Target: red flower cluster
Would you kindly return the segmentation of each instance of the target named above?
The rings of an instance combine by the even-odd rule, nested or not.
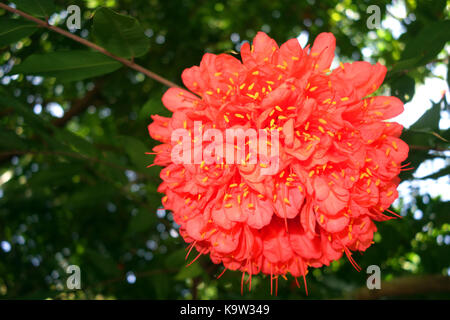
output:
[[[397,123],[384,121],[403,112],[403,103],[395,97],[370,95],[381,85],[387,70],[383,65],[364,62],[345,63],[333,70],[329,69],[334,56],[335,38],[331,33],[322,33],[316,39],[312,47],[301,48],[297,39],[291,39],[280,47],[264,33],[260,32],[255,36],[252,47],[246,42],[241,49],[242,62],[227,54],[205,54],[200,65],[185,70],[182,75],[183,82],[191,92],[176,88],[169,89],[162,98],[163,103],[174,115],[170,118],[152,115],[154,121],[149,127],[150,136],[164,143],[154,148],[156,155],[154,164],[166,167],[161,171],[162,183],[158,190],[165,194],[163,201],[164,207],[171,211],[184,239],[201,254],[209,254],[214,264],[223,263],[225,269],[238,270],[251,276],[260,273],[271,275],[271,280],[290,273],[294,277],[305,276],[309,267],[320,267],[340,258],[344,251],[355,268],[359,268],[351,256],[351,251],[365,251],[371,244],[376,227],[373,221],[381,221],[391,218],[383,214],[397,197],[398,174],[402,169],[401,163],[407,157],[408,147],[399,137],[403,127]],[[213,128],[223,131],[229,128],[251,128],[279,132],[279,169],[274,175],[260,175],[262,164],[176,164],[171,159],[171,151],[177,142],[172,142],[171,135],[174,130],[184,128],[192,134],[194,121],[201,121],[204,128]]]

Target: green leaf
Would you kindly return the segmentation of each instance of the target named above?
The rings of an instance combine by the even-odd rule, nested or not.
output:
[[[107,276],[112,277],[120,275],[120,272],[117,266],[117,262],[111,257],[107,253],[103,254],[93,249],[87,248],[85,252],[85,257],[98,272],[103,275]]]
[[[45,186],[47,187],[51,187],[59,185],[68,185],[72,183],[71,179],[75,175],[79,173],[84,168],[80,166],[73,164],[70,165],[54,163],[51,168],[47,169],[41,169],[36,173],[29,179],[28,184],[33,187],[41,187]]]
[[[415,168],[412,170],[408,170],[400,172],[400,177],[402,180],[413,179],[413,174],[423,161],[429,160],[437,157],[429,154],[428,149],[432,143],[429,138],[430,136],[426,134],[420,133],[416,133],[409,130],[404,130],[400,138],[409,145],[412,146],[416,146],[419,148],[423,147],[423,149],[410,149],[408,156],[407,162],[410,163],[409,167]]]
[[[147,152],[149,148],[146,147],[144,143],[137,139],[132,137],[126,136],[120,136],[116,138],[120,144],[124,147],[131,161],[135,166],[136,170],[143,171],[150,162],[148,156],[144,153]]]
[[[0,107],[7,108],[13,108],[15,112],[20,115],[24,118],[26,123],[34,129],[44,132],[48,131],[52,126],[47,122],[37,115],[33,113],[32,108],[28,106],[19,100],[14,97],[7,91],[4,88],[0,87]]]
[[[439,130],[440,112],[441,110],[440,103],[434,103],[432,107],[423,114],[410,128],[411,130],[415,130],[426,129],[437,131]]]
[[[421,179],[437,179],[441,177],[446,175],[450,175],[450,166],[446,166],[448,167],[443,168],[440,170],[434,173],[424,177],[420,178]]]
[[[71,149],[82,154],[90,156],[96,156],[97,151],[93,144],[80,136],[67,130],[60,130],[55,133],[55,137],[59,140],[64,142],[64,143],[70,145]]]
[[[111,201],[115,195],[115,191],[114,187],[108,184],[98,184],[93,186],[88,186],[75,193],[72,193],[70,199],[69,198],[70,207],[75,210],[92,208],[96,208],[103,207],[106,202]],[[79,170],[79,174],[86,173]]]
[[[140,57],[147,53],[149,49],[149,39],[145,36],[144,31],[137,20],[129,16],[123,15],[106,8],[100,8],[95,13],[93,25],[93,34],[99,44],[115,55],[127,58]]]
[[[415,89],[415,83],[414,79],[406,75],[403,75],[391,81],[391,86],[392,94],[400,99],[404,102],[411,100],[414,95]]]
[[[188,263],[185,259],[187,252],[184,248],[175,251],[166,257],[164,263],[167,268],[180,267],[179,271],[175,277],[176,280],[183,280],[189,278],[193,278],[198,276],[204,273],[198,261],[195,262],[187,268]],[[198,254],[194,249],[191,253],[191,259]]]
[[[42,54],[34,54],[30,56],[21,63],[13,68],[10,73],[13,74],[40,75],[46,77],[55,77],[59,80],[64,81],[75,81],[93,77],[113,72],[121,67],[120,63],[98,52],[82,51],[68,51],[66,52],[54,52]]]
[[[442,21],[437,21],[424,26],[422,30],[415,36],[414,36],[407,42],[402,55],[402,60],[420,57],[420,64],[424,64],[430,61],[443,49],[445,44],[450,40],[450,20],[444,20]]]
[[[97,168],[101,174],[118,183],[124,185],[128,182],[128,178],[125,174],[124,164],[122,162],[122,157],[118,157],[118,155],[114,152],[110,152],[102,150],[102,157],[105,162],[110,165],[102,165]]]
[[[34,33],[37,29],[37,25],[35,23],[18,19],[9,19],[3,17],[0,21],[0,47],[13,43],[17,42],[23,38],[27,37]]]
[[[168,295],[170,294],[171,288],[171,276],[164,274],[159,274],[151,278],[151,282],[153,285],[155,291],[156,297],[156,299],[167,299]]]
[[[200,265],[198,261],[197,261],[188,267],[182,267],[181,269],[175,277],[176,280],[184,280],[190,278],[194,278],[203,274],[204,272]]]
[[[127,234],[133,234],[141,232],[148,231],[149,233],[150,229],[155,222],[156,220],[156,213],[152,213],[147,211],[148,210],[140,209],[136,215],[132,217],[129,223],[127,232],[129,233]]]
[[[166,257],[164,262],[166,267],[168,268],[175,267],[184,267],[187,263],[185,258],[187,253],[186,249],[185,248],[181,248],[181,249],[176,250],[171,253]],[[191,252],[191,254],[195,254],[195,250],[194,252]]]
[[[139,112],[139,119],[147,122],[151,122],[152,121],[150,116],[153,114],[157,114],[161,116],[171,117],[171,112],[166,108],[164,106],[161,102],[161,97],[157,96],[159,97],[153,97],[148,100],[144,105]]]
[[[402,60],[398,61],[394,63],[388,72],[385,78],[387,82],[391,82],[399,77],[403,74],[405,74],[412,70],[421,65],[420,61],[420,57],[415,57],[410,59]]]
[[[448,89],[450,89],[450,68],[447,68],[447,81]]]
[[[15,3],[17,8],[27,13],[37,17],[50,17],[51,14],[57,11],[57,8],[52,0],[14,0],[13,2]]]
[[[27,141],[20,137],[14,132],[9,130],[5,130],[0,128],[0,147],[4,148],[6,150],[26,150],[28,147]]]

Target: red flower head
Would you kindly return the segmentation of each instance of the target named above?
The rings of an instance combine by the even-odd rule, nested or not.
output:
[[[374,222],[390,219],[384,212],[397,197],[398,175],[408,154],[408,146],[398,138],[402,130],[402,125],[385,121],[403,112],[403,103],[395,97],[371,95],[381,85],[386,73],[385,66],[363,62],[346,63],[333,70],[329,69],[334,56],[335,38],[331,33],[321,33],[311,47],[301,48],[297,39],[291,39],[280,47],[263,32],[255,36],[252,46],[245,42],[241,49],[242,62],[227,54],[205,54],[200,65],[185,70],[182,75],[183,82],[191,92],[176,88],[169,89],[162,98],[163,103],[173,114],[171,119],[155,115],[149,128],[150,136],[164,143],[154,148],[156,155],[154,164],[166,167],[161,171],[162,183],[159,187],[165,208],[171,211],[184,239],[201,254],[208,254],[214,263],[222,263],[226,269],[238,270],[251,276],[261,272],[271,276],[271,280],[290,273],[294,277],[305,276],[309,267],[320,267],[341,258],[344,252],[356,269],[360,268],[351,257],[352,251],[365,251],[371,244],[376,227]],[[207,131],[213,133],[215,146],[223,147],[225,156],[240,149],[246,157],[237,162],[224,161],[216,148],[209,160],[201,156],[213,140],[205,137]],[[189,149],[184,162],[174,159],[174,150],[183,145],[176,134],[182,130],[188,133],[188,140],[194,147]],[[260,143],[257,148],[243,131],[253,129],[267,134],[267,139],[263,141],[271,156],[267,156]],[[223,141],[217,137],[226,135],[227,129],[242,129],[238,137],[243,138],[245,152],[231,141]],[[276,157],[276,166],[272,166],[273,153]],[[276,148],[269,139],[276,137]],[[249,161],[252,153],[257,161]]]

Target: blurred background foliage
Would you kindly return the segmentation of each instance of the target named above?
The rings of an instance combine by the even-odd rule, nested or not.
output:
[[[0,9],[0,298],[125,299],[137,298],[164,299],[215,299],[270,298],[270,280],[264,276],[253,277],[252,292],[240,295],[240,274],[227,271],[219,281],[214,278],[223,270],[204,257],[186,269],[185,246],[169,213],[161,209],[161,195],[156,192],[159,181],[159,167],[145,168],[153,159],[145,153],[157,144],[148,137],[147,129],[151,114],[170,115],[160,102],[165,86],[61,35]],[[364,1],[298,0],[275,1],[123,0],[78,0],[64,1],[42,0],[3,1],[66,30],[67,6],[75,4],[82,9],[81,29],[72,32],[104,47],[117,55],[128,58],[180,85],[180,75],[185,68],[198,64],[205,52],[236,54],[243,41],[249,41],[261,29],[280,43],[294,37],[309,43],[321,32],[332,32],[337,38],[337,62],[355,60],[378,61],[388,66],[389,74],[379,93],[395,95],[407,102],[414,98],[416,88],[430,78],[450,79],[435,73],[436,67],[447,70],[450,34],[448,5],[445,0]],[[444,93],[431,106],[411,104],[422,116],[404,132],[404,138],[411,146],[410,161],[415,170],[402,172],[407,187],[393,208],[404,218],[379,224],[374,245],[363,255],[354,256],[364,271],[357,273],[345,258],[310,273],[307,278],[310,298],[375,298],[388,297],[449,298],[450,253],[449,154],[449,106]],[[383,279],[382,290],[371,294],[360,288],[365,287],[367,276],[364,269],[373,264],[380,265]],[[278,298],[301,299],[306,297],[303,288],[298,289],[292,279],[279,279]],[[66,267],[73,264],[81,266],[82,290],[71,291],[66,288]],[[371,31],[366,24],[369,5],[377,5],[381,10],[382,26]],[[440,181],[438,196],[421,191],[420,185],[424,180],[432,184]],[[416,170],[425,163],[432,167],[425,176],[418,176]],[[399,6],[404,14],[400,17],[394,13]]]

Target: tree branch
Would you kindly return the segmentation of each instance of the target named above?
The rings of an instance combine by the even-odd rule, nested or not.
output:
[[[48,29],[58,33],[73,40],[102,53],[107,56],[118,61],[124,65],[130,68],[142,73],[147,76],[169,87],[175,87],[179,88],[179,86],[174,83],[143,67],[137,64],[132,61],[115,55],[111,53],[104,48],[78,36],[73,34],[58,27],[51,25],[47,22],[34,17],[24,12],[17,9],[11,7],[3,3],[0,3],[0,7],[7,11],[17,14],[23,17],[28,20],[32,21],[36,23],[40,26]]]

